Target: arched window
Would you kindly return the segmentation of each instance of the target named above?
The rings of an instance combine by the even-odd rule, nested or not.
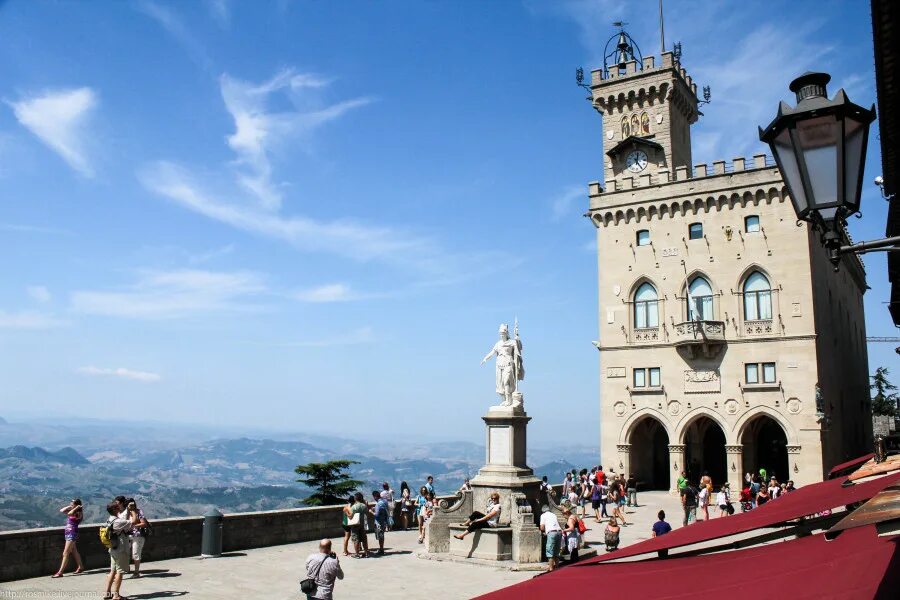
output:
[[[769,281],[763,274],[758,271],[754,271],[747,278],[743,286],[744,306],[744,316],[745,320],[768,320],[772,318],[771,292],[771,286]]]
[[[658,295],[654,286],[649,283],[644,283],[636,291],[634,297],[634,326],[636,329],[645,328],[654,328],[659,326],[658,305]]]
[[[691,281],[688,287],[687,304],[687,310],[688,320],[692,321],[699,320],[713,320],[713,292],[710,284],[704,277],[698,276]]]

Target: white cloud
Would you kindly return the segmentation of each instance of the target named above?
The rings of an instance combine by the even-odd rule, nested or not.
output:
[[[192,60],[203,68],[208,70],[212,68],[212,62],[203,46],[195,37],[192,32],[177,13],[170,8],[148,0],[144,0],[135,5],[138,10],[157,22],[177,41],[183,46]]]
[[[193,211],[236,228],[288,242],[304,250],[327,251],[361,260],[379,259],[397,262],[421,264],[423,257],[433,255],[433,250],[429,241],[404,235],[386,227],[369,227],[346,221],[323,222],[303,217],[287,217],[215,198],[197,184],[186,170],[172,163],[158,162],[145,168],[138,173],[141,183],[149,190]]]
[[[344,101],[322,108],[276,112],[269,112],[269,102],[274,93],[286,94],[295,106],[314,103],[316,99],[305,96],[309,91],[326,87],[330,82],[312,74],[300,74],[286,68],[269,80],[258,84],[242,81],[225,74],[220,77],[221,92],[226,108],[234,120],[235,132],[226,138],[228,145],[238,156],[237,165],[244,168],[237,175],[238,183],[259,201],[263,208],[271,210],[281,207],[282,197],[278,184],[272,181],[272,167],[270,161],[270,152],[287,139],[307,136],[321,125],[338,118],[350,110],[372,102],[367,97]]]
[[[577,201],[581,201],[581,212],[587,211],[587,192],[585,186],[570,186],[552,200],[552,219],[555,223],[570,216]]]
[[[344,284],[339,283],[324,285],[296,292],[293,296],[299,300],[312,303],[323,303],[342,302],[357,299],[357,296],[352,292],[350,287]]]
[[[103,368],[92,366],[85,366],[77,369],[78,373],[91,376],[111,377],[136,381],[147,383],[155,383],[161,380],[161,376],[157,373],[135,370],[124,368]]]
[[[44,286],[28,286],[26,290],[29,296],[36,301],[42,303],[48,303],[52,298],[52,296],[48,289]]]
[[[24,98],[17,102],[9,102],[19,123],[27,129],[58,154],[74,169],[86,177],[92,177],[94,173],[87,155],[88,137],[90,133],[87,129],[88,119],[98,102],[95,92],[91,88],[83,87],[74,89],[48,91]]]
[[[211,16],[221,28],[228,29],[231,21],[231,3],[227,0],[206,0],[205,4]]]
[[[35,330],[48,329],[60,326],[64,323],[51,315],[32,311],[26,311],[11,313],[0,310],[0,329],[24,329]]]
[[[199,270],[148,271],[135,283],[120,291],[77,291],[72,294],[71,303],[72,310],[79,313],[128,318],[153,319],[172,319],[223,311],[244,311],[258,309],[253,305],[247,304],[246,300],[260,295],[268,291],[260,275],[250,272],[215,272]]]

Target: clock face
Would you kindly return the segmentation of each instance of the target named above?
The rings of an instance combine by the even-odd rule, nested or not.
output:
[[[626,168],[633,173],[637,173],[642,171],[648,166],[648,158],[645,152],[638,150],[630,152],[626,157]]]

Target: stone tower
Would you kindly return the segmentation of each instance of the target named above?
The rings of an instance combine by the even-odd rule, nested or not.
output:
[[[659,67],[654,56],[636,57],[629,46],[622,48],[620,61],[601,69],[592,71],[591,90],[594,107],[603,115],[604,129],[605,181],[671,172],[680,167],[690,168],[692,164],[690,126],[697,121],[699,115],[696,85],[671,52],[662,53]],[[621,47],[627,34],[620,31]]]
[[[602,69],[592,72],[591,100],[603,117],[604,181],[589,182],[589,217],[597,229],[601,463],[605,468],[636,475],[641,489],[674,489],[682,470],[694,481],[708,473],[716,486],[728,481],[736,492],[747,473],[765,473],[803,485],[821,480],[833,465],[866,452],[871,439],[863,295],[866,289],[864,265],[850,256],[835,273],[818,238],[805,223],[799,226],[780,172],[764,154],[692,165],[690,127],[699,117],[696,87],[672,53],[663,53],[659,61],[630,51],[633,43],[622,30],[610,42],[620,41]]]

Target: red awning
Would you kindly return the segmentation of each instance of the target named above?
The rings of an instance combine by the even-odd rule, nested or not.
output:
[[[609,564],[596,564],[587,568],[564,568],[480,597],[484,600],[513,600],[554,598],[601,597],[605,590],[616,590],[634,598],[688,599],[709,595],[730,600],[750,599],[758,600],[762,597],[836,599],[895,598],[900,580],[900,554],[897,547],[900,536],[878,538],[873,525],[846,530],[829,542],[822,534],[735,551],[687,557]]]
[[[839,464],[833,467],[829,472],[828,478],[832,479],[838,476],[849,473],[852,470],[862,465],[874,457],[874,452],[861,457]]]
[[[654,552],[659,550],[681,547],[739,534],[761,528],[778,526],[783,523],[871,498],[888,486],[900,481],[900,471],[872,480],[843,487],[844,479],[833,479],[805,486],[746,513],[738,513],[732,516],[704,521],[689,526],[676,529],[665,535],[640,542],[602,556],[579,563],[576,567]],[[673,522],[681,522],[681,514],[668,516]]]

